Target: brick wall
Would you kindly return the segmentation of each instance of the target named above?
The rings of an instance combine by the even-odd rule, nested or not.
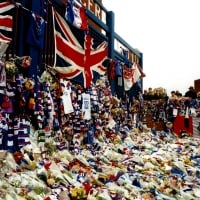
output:
[[[200,90],[200,79],[196,80],[194,82],[194,87],[196,92],[199,92]]]

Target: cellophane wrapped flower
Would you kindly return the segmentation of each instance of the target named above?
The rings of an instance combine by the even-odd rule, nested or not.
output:
[[[70,188],[70,195],[72,200],[86,200],[87,198],[86,192],[83,187],[73,187],[75,188]]]
[[[5,62],[5,67],[7,79],[9,77],[13,77],[14,76],[18,73],[18,69],[16,65],[15,64],[14,60],[11,59],[11,60]]]

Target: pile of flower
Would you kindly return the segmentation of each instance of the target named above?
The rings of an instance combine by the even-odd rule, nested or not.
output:
[[[200,198],[200,140],[186,135],[182,139],[172,135],[166,135],[161,131],[153,132],[148,129],[142,131],[136,129],[127,131],[126,136],[114,135],[110,135],[96,139],[98,146],[81,145],[76,149],[68,150],[70,149],[59,150],[52,147],[51,145],[56,145],[51,141],[47,145],[53,152],[46,154],[40,151],[36,143],[33,142],[29,145],[23,147],[22,151],[14,155],[8,152],[0,151],[0,162],[1,166],[0,171],[0,199],[39,200],[73,200],[77,199],[84,200],[108,200],[161,199],[196,199]]]

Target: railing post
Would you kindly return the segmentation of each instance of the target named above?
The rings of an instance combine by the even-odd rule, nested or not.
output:
[[[143,53],[140,52],[140,55],[139,64],[143,70]],[[139,80],[141,81],[141,89],[143,93],[143,79]]]
[[[108,55],[110,58],[114,58],[114,22],[115,24],[114,17],[114,13],[111,11],[110,11],[106,13],[106,24],[107,24],[109,28],[109,32],[107,33],[108,39],[108,46],[109,44],[108,51]]]

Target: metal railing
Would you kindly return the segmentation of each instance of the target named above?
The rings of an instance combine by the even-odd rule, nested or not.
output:
[[[29,24],[28,18],[29,12],[35,12],[40,14],[41,10],[39,0],[30,1],[26,0],[19,1],[17,0],[14,2],[19,2],[26,9],[22,9],[22,7],[18,6],[13,13],[14,24],[13,29],[13,38],[12,42],[7,50],[6,55],[7,58],[11,57],[29,55],[34,58],[33,59],[31,74],[38,73],[38,70],[42,72],[44,65],[52,65],[54,61],[54,39],[52,18],[51,5],[46,4],[46,13],[45,20],[47,21],[44,39],[44,48],[42,51],[34,48],[26,43],[26,37],[27,31]],[[95,0],[94,1],[102,10],[105,14],[105,21],[100,19],[94,15],[91,11],[87,9],[87,15],[91,23],[89,25],[89,31],[92,37],[98,42],[107,41],[109,50],[108,55],[110,59],[117,59],[123,62],[124,56],[120,51],[120,47],[125,48],[128,52],[129,57],[128,58],[131,63],[135,62],[139,63],[142,68],[143,64],[143,57],[142,53],[135,49],[116,33],[114,29],[114,14],[112,11],[108,11],[99,1]],[[51,3],[61,12],[63,11],[62,4],[58,3],[58,0],[55,0]]]

